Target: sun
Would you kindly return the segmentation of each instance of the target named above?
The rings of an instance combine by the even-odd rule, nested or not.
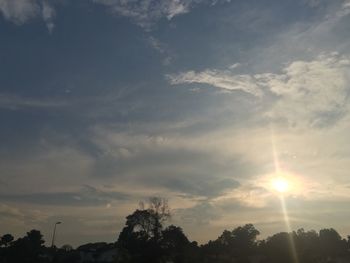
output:
[[[261,177],[261,178],[258,182],[258,184],[272,194],[276,194],[284,196],[297,196],[305,193],[305,185],[311,185],[310,182],[306,181],[305,177],[288,171],[278,171],[273,173],[267,174]]]
[[[289,187],[289,182],[284,178],[280,177],[272,180],[272,188],[281,193],[284,193],[288,191],[290,186]]]

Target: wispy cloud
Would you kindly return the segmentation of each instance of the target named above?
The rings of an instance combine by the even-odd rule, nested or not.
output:
[[[164,57],[163,62],[164,65],[169,65],[171,62],[173,58],[173,53],[172,55],[166,44],[163,43],[158,39],[152,36],[151,36],[147,38],[147,41],[151,47]]]
[[[17,24],[22,24],[26,22],[39,14],[40,7],[37,1],[35,0],[1,0],[0,3],[0,10],[3,15],[6,19],[11,21]]]
[[[103,191],[91,186],[86,186],[78,191],[64,192],[44,192],[25,194],[0,194],[0,200],[8,202],[29,203],[35,204],[50,205],[73,206],[93,206],[106,205],[113,201],[118,200],[123,200],[127,198],[127,195],[120,192],[110,191]]]
[[[216,158],[212,158],[211,146],[203,146],[201,139],[194,140],[193,138],[178,138],[171,136],[164,137],[160,136],[148,136],[145,134],[135,134],[119,133],[115,131],[101,127],[96,132],[94,136],[94,143],[99,149],[100,154],[96,161],[96,169],[99,173],[98,176],[103,176],[107,178],[123,178],[125,183],[131,183],[134,185],[141,185],[160,190],[164,189],[190,197],[191,196],[210,198],[222,195],[227,191],[238,187],[239,183],[231,173],[231,168],[219,165],[225,158],[219,151]],[[250,169],[238,156],[230,156],[230,167],[235,165],[237,173],[238,171],[243,174],[249,173]],[[138,163],[137,167],[133,164]]]
[[[48,4],[49,3],[45,1],[43,2],[42,3],[42,17],[46,24],[47,28],[51,34],[53,30],[55,25],[53,19],[54,21],[55,14],[55,10],[52,5]]]
[[[110,0],[93,0],[93,2],[105,5],[112,9],[111,10],[117,14],[122,16],[129,17],[133,20],[139,25],[145,28],[149,28],[157,21],[162,18],[172,19],[174,16],[188,12],[190,5],[192,1],[174,0],[159,1],[151,0],[134,0],[130,1]]]
[[[0,94],[0,108],[3,108],[13,110],[17,110],[25,108],[55,108],[67,106],[68,104],[67,102],[59,99],[42,99],[44,98],[39,99],[27,97],[22,97],[17,95],[5,94]]]
[[[16,24],[21,25],[36,17],[41,17],[45,22],[49,32],[52,32],[54,25],[53,21],[55,14],[54,8],[48,1],[44,0],[0,0],[0,11],[6,20],[8,20]]]
[[[14,225],[18,226],[19,225],[23,226],[27,224],[31,224],[45,221],[47,219],[48,215],[49,214],[33,209],[22,209],[16,206],[15,206],[8,204],[0,204],[0,223],[3,224],[10,225]]]
[[[89,0],[94,3],[104,5],[114,13],[121,16],[128,17],[137,24],[147,30],[150,30],[156,22],[164,18],[170,20],[176,16],[183,14],[188,13],[193,6],[202,3],[209,3],[213,6],[219,2],[228,2],[231,0],[167,0],[163,1],[151,0]],[[42,18],[46,25],[49,32],[51,33],[54,28],[54,20],[56,13],[54,7],[49,0],[0,0],[0,11],[6,20],[8,20],[18,25],[21,25],[33,19],[38,17]]]
[[[332,120],[337,120],[337,117],[347,111],[347,102],[349,90],[350,60],[348,56],[342,56],[337,53],[322,54],[313,60],[309,61],[294,61],[281,69],[282,73],[270,73],[237,75],[231,70],[206,70],[202,72],[196,73],[192,71],[167,76],[171,84],[197,83],[208,84],[219,89],[230,90],[240,90],[258,97],[272,95],[276,97],[276,102],[265,115],[275,120],[280,119],[287,120],[289,124],[293,126],[302,123],[313,126],[321,126],[325,125]]]
[[[150,0],[93,0],[93,2],[107,6],[115,13],[119,15],[131,18],[135,23],[142,27],[146,29],[151,29],[155,22],[163,18],[170,20],[176,16],[183,14],[188,13],[193,6],[197,4],[204,3],[210,3],[214,5],[219,2],[229,2],[225,1],[212,0],[208,1],[204,0],[163,0],[165,1]]]
[[[166,76],[170,83],[174,85],[180,84],[193,83],[209,84],[220,89],[232,91],[237,90],[243,91],[258,97],[262,96],[263,93],[252,76],[248,75],[234,75],[231,71],[225,70],[206,70],[198,73],[191,71],[185,72],[178,74],[171,74]]]
[[[341,10],[336,13],[336,17],[340,18],[346,16],[350,14],[350,1],[348,0],[344,0]]]

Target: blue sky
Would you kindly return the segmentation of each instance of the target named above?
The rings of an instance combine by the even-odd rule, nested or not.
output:
[[[191,239],[203,242],[217,237],[223,229],[230,229],[248,222],[255,224],[264,236],[286,229],[278,196],[270,183],[281,175],[290,183],[290,189],[284,194],[292,228],[318,229],[333,226],[343,235],[350,234],[347,223],[350,213],[347,207],[350,200],[350,152],[348,148],[350,125],[348,100],[350,77],[350,2],[346,0],[254,0],[129,0],[0,0],[0,140],[0,234],[10,232],[18,236],[33,228],[41,229],[49,241],[53,223],[58,220],[63,221],[57,240],[58,244],[77,244],[96,241],[115,241],[126,216],[137,208],[138,202],[154,195],[168,198],[173,211],[172,223],[182,226]]]

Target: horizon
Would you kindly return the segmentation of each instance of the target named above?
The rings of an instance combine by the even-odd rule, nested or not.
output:
[[[57,245],[116,241],[128,215],[137,209],[139,202],[155,196],[167,199],[173,214],[171,224],[182,227],[188,238],[202,244],[217,238],[225,230],[252,222],[264,238],[274,233],[300,229],[315,230],[332,227],[344,237],[349,234],[350,166],[349,134],[350,130],[350,0],[190,0],[130,0],[0,0],[0,141],[0,236],[9,232],[18,238],[31,229],[39,229],[49,241],[55,222],[63,221],[57,230]]]
[[[336,231],[340,236],[342,240],[347,241],[348,235],[345,236],[340,234],[337,230],[330,226],[326,228],[316,229],[306,229],[302,228],[298,229],[294,229],[289,232],[285,229],[281,231],[273,232],[266,236],[262,236],[261,233],[257,234],[255,242],[260,243],[258,242],[265,241],[272,237],[272,236],[284,233],[291,234],[296,233],[300,230],[304,230],[306,232],[314,231],[318,235],[321,230],[328,230],[332,229]],[[91,242],[86,242],[82,241],[82,243],[73,245],[67,243],[57,242],[60,244],[56,244],[57,239],[57,232],[55,238],[55,245],[58,249],[66,245],[70,245],[73,249],[77,249],[81,246],[89,244],[103,243],[110,244],[114,244],[118,242],[118,237],[120,233],[117,232],[116,239],[111,241],[99,240],[95,240]],[[199,247],[206,245],[211,241],[215,241],[221,236],[224,231],[232,231],[238,227],[242,227],[250,223],[243,223],[231,228],[223,229],[219,232],[215,238],[201,242],[196,241],[198,240],[187,239],[191,242],[196,242]],[[47,247],[51,247],[52,237],[52,233],[48,236],[43,235],[42,237],[44,241],[43,245]],[[14,240],[22,238],[29,232],[33,230],[38,231],[43,234],[39,229],[31,229],[24,232],[22,236],[13,236]],[[170,224],[166,224],[162,226],[165,230],[169,226],[174,226],[176,225]],[[8,234],[13,235],[10,233],[4,232],[4,235]],[[176,226],[181,228],[183,230],[181,226]],[[259,232],[261,230],[257,229]],[[186,232],[183,233],[186,235]]]

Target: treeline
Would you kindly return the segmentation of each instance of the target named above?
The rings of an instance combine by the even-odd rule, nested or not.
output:
[[[126,224],[115,243],[96,243],[83,245],[75,249],[68,245],[59,248],[53,247],[45,247],[43,237],[39,231],[35,230],[30,231],[23,237],[16,240],[9,234],[3,235],[0,240],[0,263],[47,263],[51,262],[66,263],[94,262],[103,263],[111,262],[118,263],[205,263],[316,263],[350,262],[350,238],[344,239],[333,229],[323,229],[318,232],[300,229],[291,233],[283,232],[273,235],[264,240],[258,240],[259,232],[251,223],[231,230],[225,230],[217,239],[200,246],[195,242],[189,241],[181,228],[173,225],[163,227],[170,216],[168,205],[164,200],[157,198],[152,198],[146,209],[143,205],[133,213],[126,218]]]

